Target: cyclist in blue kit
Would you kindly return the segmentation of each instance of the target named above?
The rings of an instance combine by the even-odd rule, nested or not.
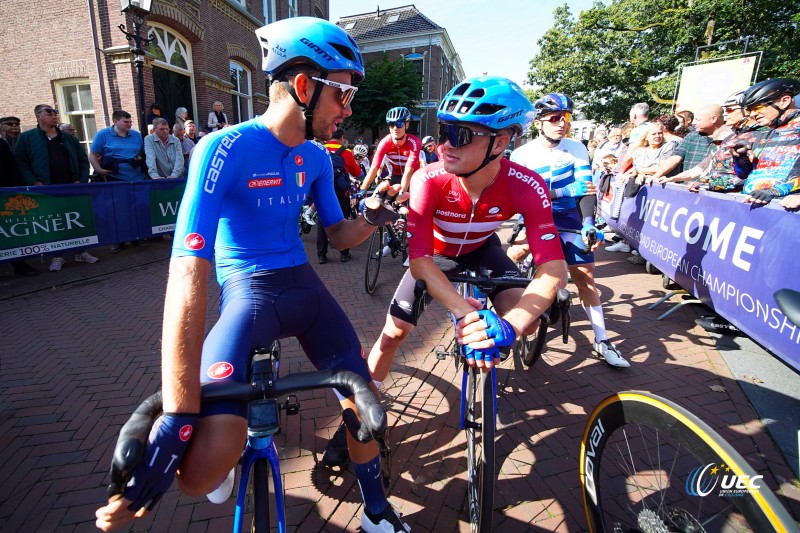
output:
[[[351,111],[350,104],[358,88],[350,84],[364,78],[363,56],[350,35],[332,23],[317,18],[299,17],[279,21],[255,31],[263,50],[263,67],[270,79],[270,106],[262,117],[207,135],[195,148],[177,222],[165,302],[162,348],[163,417],[152,433],[145,454],[122,499],[111,502],[96,512],[98,528],[108,531],[146,513],[168,488],[177,471],[180,488],[186,495],[207,495],[216,502],[228,499],[233,485],[233,470],[244,448],[247,432],[246,403],[232,402],[200,405],[200,384],[224,380],[247,382],[253,348],[269,346],[276,339],[296,336],[311,362],[319,369],[348,369],[371,381],[359,340],[349,320],[309,264],[296,227],[303,202],[312,194],[322,223],[332,243],[339,249],[355,246],[372,234],[374,226],[392,221],[396,215],[377,203],[356,220],[345,220],[334,192],[332,167],[326,148],[310,139],[327,140]],[[365,503],[360,527],[367,532],[410,532],[387,500],[382,487],[376,443],[361,444],[348,435],[349,450]],[[204,341],[208,278],[213,257],[221,290],[220,318]],[[352,398],[339,397],[343,408],[355,408]]]

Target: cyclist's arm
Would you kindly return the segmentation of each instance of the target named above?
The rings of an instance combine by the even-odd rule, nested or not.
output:
[[[406,166],[404,173],[402,177],[400,187],[401,192],[407,192],[409,188],[412,174],[416,171],[413,167]]]
[[[207,285],[211,264],[207,259],[194,256],[184,256],[171,258],[165,300],[162,339],[162,380],[164,412],[200,413],[200,361],[205,329],[207,306]]]
[[[537,264],[535,275],[514,307],[503,314],[503,318],[510,323],[518,335],[526,330],[537,321],[541,314],[547,310],[554,300],[558,289],[566,287],[567,283],[567,263],[562,259],[547,262],[541,265]]]
[[[367,190],[375,179],[381,169],[383,160],[386,154],[386,140],[385,138],[379,142],[373,157],[369,171],[366,176],[361,185],[361,190]]]
[[[420,162],[420,147],[416,139],[409,138],[407,142],[413,143],[409,151],[401,181],[401,192],[406,192],[409,191],[411,175],[420,167],[419,160]]]
[[[375,226],[370,225],[362,215],[352,220],[344,219],[330,226],[325,227],[326,234],[334,247],[340,250],[354,247],[366,240],[375,230]]]

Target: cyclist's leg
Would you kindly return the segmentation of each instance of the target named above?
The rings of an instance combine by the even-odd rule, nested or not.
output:
[[[220,318],[209,334],[204,344],[200,378],[202,382],[217,381],[230,381],[247,382],[249,378],[250,358],[253,349],[262,346],[269,346],[279,333],[269,300],[271,287],[265,284],[267,277],[246,275],[227,280],[222,289]],[[215,490],[237,463],[245,444],[247,423],[247,404],[242,402],[222,402],[211,405],[203,405],[199,424],[182,463],[178,477],[182,492],[189,495],[205,495]]]
[[[372,377],[378,387],[385,380],[389,373],[396,353],[416,324],[413,314],[414,292],[415,280],[408,269],[399,283],[392,299],[384,327],[377,342],[373,346],[367,360]]]
[[[285,329],[302,328],[301,332],[294,332],[310,361],[317,369],[343,369],[352,371],[369,380],[370,375],[357,334],[342,308],[325,287],[312,268],[307,264],[294,269],[298,288],[281,295],[276,302],[279,318]],[[366,513],[374,524],[379,524],[384,520],[399,519],[392,509],[383,491],[379,455],[375,442],[360,443],[347,432],[348,448],[361,489]],[[343,409],[356,409],[352,396],[345,398],[337,391]]]
[[[562,246],[572,280],[578,289],[579,298],[592,327],[594,335],[593,349],[605,358],[607,363],[616,367],[624,368],[631,366],[622,356],[621,352],[608,340],[599,292],[593,276],[594,268],[594,253],[583,253],[584,245],[582,238],[578,233],[560,232]],[[580,221],[576,212],[571,213],[559,213],[556,227],[570,229],[580,229]]]

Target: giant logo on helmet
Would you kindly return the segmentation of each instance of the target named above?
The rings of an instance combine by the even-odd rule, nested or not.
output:
[[[328,61],[332,61],[335,59],[317,45],[304,37],[300,39],[300,42],[304,44],[313,50],[319,55]]]

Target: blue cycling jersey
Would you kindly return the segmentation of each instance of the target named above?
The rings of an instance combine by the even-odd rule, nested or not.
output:
[[[546,182],[551,191],[561,189],[577,181],[591,181],[591,167],[589,161],[588,152],[581,142],[564,138],[553,148],[549,148],[538,142],[530,142],[513,151],[510,160],[537,172]],[[555,218],[559,212],[570,211],[576,208],[576,200],[568,195],[552,200],[552,208]]]
[[[258,117],[247,122],[206,135],[197,145],[191,158],[186,187],[177,218],[172,257],[196,256],[215,260],[218,280],[220,284],[234,274],[298,266],[308,261],[298,230],[298,220],[302,205],[309,194],[313,197],[322,225],[328,227],[344,219],[334,192],[332,166],[326,148],[315,142],[307,142],[292,148],[283,144],[270,132]]]

